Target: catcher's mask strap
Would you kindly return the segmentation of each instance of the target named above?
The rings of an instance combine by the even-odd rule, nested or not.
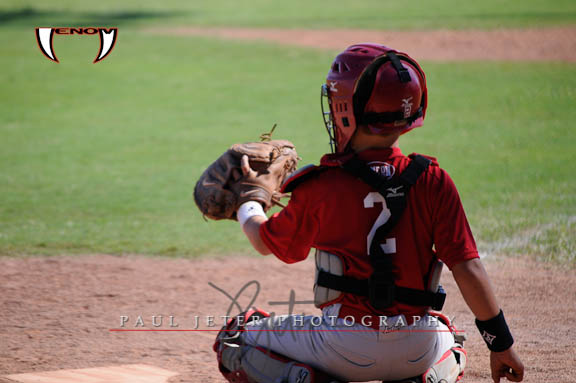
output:
[[[423,110],[421,106],[413,115],[406,118],[402,112],[376,113],[364,113],[364,110],[373,91],[376,81],[377,74],[380,67],[390,61],[395,70],[401,83],[406,83],[412,80],[407,68],[401,63],[404,61],[410,64],[423,76],[418,66],[414,61],[403,55],[399,56],[394,52],[390,51],[385,54],[375,59],[363,72],[357,82],[355,91],[353,97],[353,110],[357,124],[384,123],[406,123],[410,124],[415,121],[423,115]],[[421,105],[425,104],[422,99]]]
[[[356,120],[364,114],[365,107],[372,93],[375,83],[377,73],[379,68],[391,59],[387,55],[383,55],[374,60],[363,72],[357,82],[353,97],[353,108]]]
[[[409,117],[405,118],[404,113],[399,111],[397,112],[375,113],[366,113],[361,116],[356,118],[357,124],[366,125],[380,123],[390,124],[391,123],[397,124],[397,125],[406,123],[407,124],[411,124],[419,118],[423,116],[423,108],[419,107],[417,111]]]
[[[398,75],[400,82],[405,83],[409,82],[411,81],[411,77],[407,69],[402,64],[400,60],[397,55],[393,52],[388,52],[387,55],[389,58],[392,64]]]

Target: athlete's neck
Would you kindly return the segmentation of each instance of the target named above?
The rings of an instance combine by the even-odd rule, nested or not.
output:
[[[351,147],[353,151],[358,152],[368,149],[395,148],[399,146],[398,140],[399,142],[400,133],[398,133],[387,135],[371,134],[367,132],[363,129],[357,129],[350,142]]]

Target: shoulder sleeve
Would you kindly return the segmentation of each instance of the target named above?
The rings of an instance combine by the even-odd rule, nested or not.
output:
[[[433,205],[433,214],[434,240],[438,258],[444,262],[450,269],[457,264],[471,259],[479,257],[474,238],[470,228],[457,190],[450,176],[443,170],[438,167],[436,175],[434,189],[432,197]]]
[[[414,153],[414,152],[407,156],[412,159],[417,156],[421,156],[426,158],[430,160],[431,162],[431,166],[439,166],[437,158],[430,156],[418,153]]]
[[[304,260],[308,255],[313,244],[319,229],[318,214],[318,206],[314,199],[315,194],[314,189],[315,181],[310,179],[306,182],[300,183],[291,194],[291,198],[287,206],[281,211],[275,214],[266,222],[260,226],[260,235],[263,241],[276,257],[287,263],[294,263]]]
[[[309,179],[317,175],[321,168],[312,164],[309,164],[299,169],[292,174],[285,180],[281,186],[280,191],[282,193],[289,193],[293,191],[297,186]]]

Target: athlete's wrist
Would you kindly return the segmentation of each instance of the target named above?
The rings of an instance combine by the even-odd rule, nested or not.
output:
[[[266,215],[261,204],[255,201],[249,201],[244,203],[238,208],[237,213],[237,219],[242,227],[251,217],[256,216],[261,216],[266,217]]]
[[[476,319],[475,322],[477,327],[489,350],[496,352],[503,352],[509,349],[514,344],[514,340],[504,317],[503,311],[501,309],[496,316],[490,319],[482,321]]]

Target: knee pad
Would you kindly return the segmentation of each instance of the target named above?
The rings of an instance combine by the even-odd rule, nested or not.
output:
[[[290,359],[266,349],[245,345],[231,345],[225,343],[221,354],[221,358],[219,366],[222,374],[229,382],[240,383],[338,383],[335,379],[319,371],[308,365]]]
[[[213,348],[214,352],[216,352],[219,370],[227,381],[238,383],[253,383],[241,368],[241,358],[244,346],[241,337],[242,331],[248,323],[270,316],[267,312],[257,309],[253,309],[241,313],[229,320],[222,328],[217,335]]]
[[[461,347],[456,346],[447,351],[432,367],[431,366],[422,377],[422,383],[454,383],[459,382],[462,378],[467,359],[466,351]]]
[[[263,318],[270,317],[269,313],[259,309],[256,308],[243,312],[228,320],[227,324],[223,326],[217,335],[215,342],[212,349],[218,354],[218,349],[222,342],[231,342],[233,343],[237,341],[245,327],[249,323]]]
[[[305,364],[287,358],[264,348],[251,346],[244,344],[241,335],[247,323],[271,316],[267,312],[255,309],[240,314],[228,321],[227,325],[222,328],[218,334],[213,348],[217,355],[219,370],[228,382],[243,383],[338,383],[335,379]]]

